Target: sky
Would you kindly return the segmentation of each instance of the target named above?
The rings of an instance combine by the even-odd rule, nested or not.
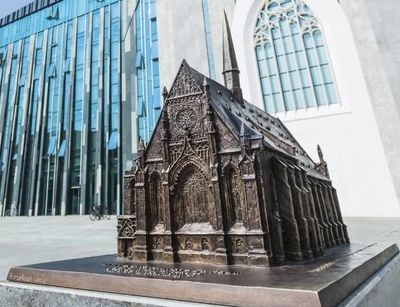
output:
[[[0,18],[5,16],[15,11],[29,3],[33,1],[34,0],[0,0]]]

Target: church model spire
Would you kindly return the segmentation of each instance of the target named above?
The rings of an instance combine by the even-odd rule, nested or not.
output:
[[[238,66],[234,47],[231,33],[230,28],[226,14],[224,10],[223,23],[224,23],[223,28],[223,66],[224,84],[233,94],[241,103],[243,99],[240,83],[240,72]]]

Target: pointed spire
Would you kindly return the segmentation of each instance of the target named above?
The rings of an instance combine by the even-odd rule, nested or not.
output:
[[[145,145],[143,139],[140,139],[140,141],[137,153],[137,158],[136,160],[138,165],[142,168],[144,168],[145,154]]]
[[[206,76],[204,76],[203,83],[203,87],[209,87],[209,84]]]
[[[319,158],[321,163],[325,162],[324,159],[323,153],[321,148],[320,145],[317,145],[317,149]]]
[[[326,161],[324,160],[324,156],[321,148],[319,144],[317,147],[317,149],[320,162],[318,166],[321,171],[329,178],[330,178],[328,167],[328,165]]]
[[[166,87],[164,85],[162,94],[164,101],[167,99],[168,95],[168,91]]]
[[[141,139],[140,140],[138,151],[144,151],[145,150],[145,146],[144,141],[145,140]]]
[[[240,84],[240,72],[238,66],[232,37],[228,20],[225,10],[224,9],[223,23],[224,21],[223,30],[223,72],[225,85],[233,94],[241,103],[243,100],[242,92]]]
[[[247,151],[250,147],[250,141],[249,136],[250,135],[246,134],[246,126],[244,122],[241,123],[240,136],[240,143],[242,155],[243,156],[245,155]]]

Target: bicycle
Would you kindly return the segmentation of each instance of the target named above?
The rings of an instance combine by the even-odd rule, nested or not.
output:
[[[107,209],[104,205],[99,205],[101,206],[94,206],[91,211],[89,215],[90,220],[94,221],[97,220],[105,219],[106,220],[110,220],[110,216]]]
[[[5,211],[5,216],[8,217],[14,217],[18,216],[18,213],[17,208],[13,207],[15,208],[11,208]]]

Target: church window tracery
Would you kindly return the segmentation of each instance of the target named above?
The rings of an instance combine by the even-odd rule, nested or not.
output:
[[[258,16],[254,32],[254,44],[262,92],[266,111],[270,113],[276,113],[326,105],[335,104],[339,102],[335,84],[332,74],[322,31],[319,21],[303,0],[267,0]]]

